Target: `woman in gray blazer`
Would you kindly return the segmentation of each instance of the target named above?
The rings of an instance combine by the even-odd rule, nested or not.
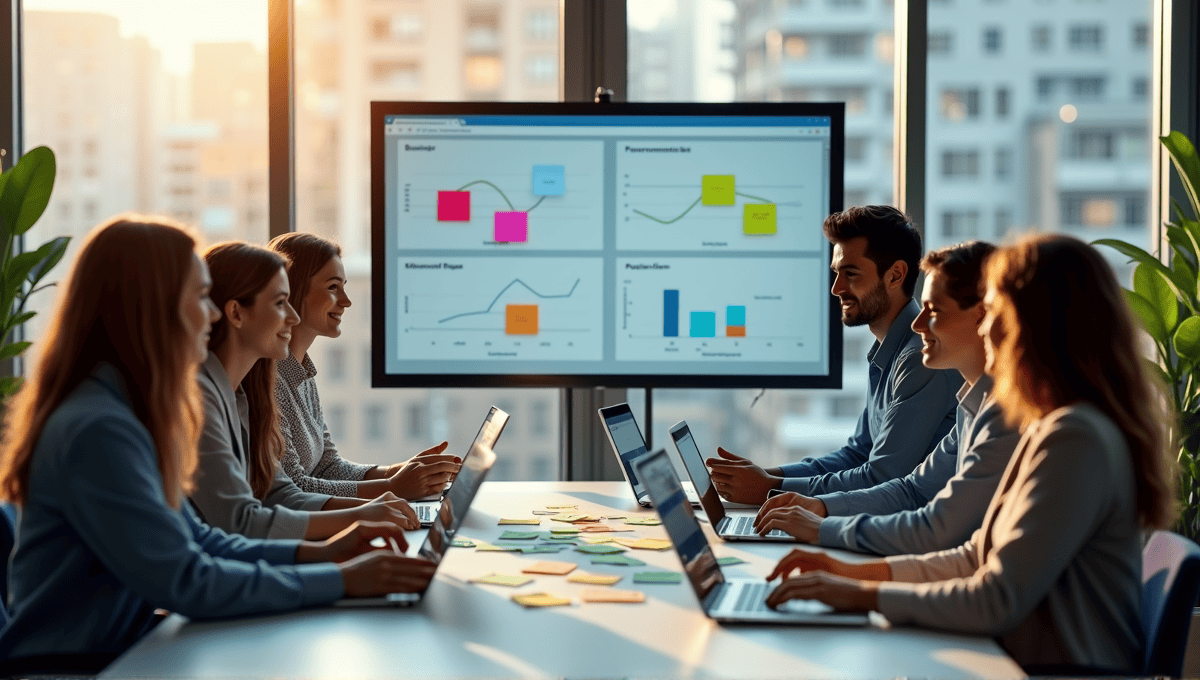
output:
[[[280,467],[284,446],[275,399],[276,361],[287,357],[289,340],[299,317],[289,303],[288,261],[275,252],[242,242],[226,242],[209,247],[204,254],[213,282],[210,297],[222,314],[214,323],[208,343],[209,355],[197,374],[204,410],[196,484],[189,498],[204,521],[226,531],[256,538],[327,538],[358,520],[391,522],[405,529],[417,529],[420,524],[408,503],[388,492],[369,502],[302,491]]]
[[[1142,531],[1168,525],[1171,514],[1173,464],[1168,454],[1166,423],[1158,387],[1143,369],[1137,328],[1109,265],[1093,247],[1066,235],[1031,236],[1001,250],[988,262],[985,299],[986,316],[980,330],[985,342],[988,372],[995,376],[996,397],[1009,419],[1024,432],[984,516],[982,527],[962,546],[945,551],[849,565],[824,555],[795,550],[781,561],[769,578],[803,572],[785,581],[767,598],[772,607],[792,598],[815,598],[838,608],[879,611],[894,623],[910,623],[961,632],[992,635],[1031,675],[1064,670],[1132,674],[1140,672],[1145,643],[1140,621]]]
[[[208,298],[209,276],[204,261],[194,253],[195,239],[181,227],[160,218],[122,216],[91,231],[80,250],[42,343],[42,359],[10,406],[0,460],[0,496],[21,506],[17,545],[11,557],[10,623],[0,633],[0,658],[34,669],[61,662],[62,655],[83,655],[100,665],[133,644],[157,622],[156,607],[198,618],[233,616],[329,603],[344,596],[369,596],[424,587],[433,574],[433,564],[369,546],[376,536],[404,542],[403,531],[389,523],[361,523],[328,541],[251,540],[204,525],[184,501],[191,488],[202,416],[194,373],[207,354],[206,341],[217,312]]]

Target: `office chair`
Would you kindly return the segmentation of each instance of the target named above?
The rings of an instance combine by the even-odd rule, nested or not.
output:
[[[8,503],[2,503],[0,507],[0,531],[0,571],[0,630],[8,622],[7,608],[8,594],[8,573],[10,557],[15,545],[15,507]]]
[[[1143,549],[1143,560],[1142,624],[1146,642],[1144,673],[1148,675],[1178,677],[1181,673],[1189,626],[1200,588],[1200,546],[1185,537],[1166,531],[1155,531]]]

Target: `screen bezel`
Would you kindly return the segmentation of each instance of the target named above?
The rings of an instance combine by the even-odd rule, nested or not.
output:
[[[829,389],[842,388],[842,326],[838,299],[828,292],[828,372],[824,375],[806,375],[626,373],[604,374],[587,373],[559,374],[461,373],[386,373],[385,258],[385,117],[409,115],[506,115],[573,116],[601,114],[627,116],[829,116],[831,128],[829,213],[840,212],[843,205],[845,104],[841,102],[817,103],[745,103],[727,104],[665,103],[609,103],[601,104],[570,102],[524,103],[496,102],[392,102],[371,101],[370,133],[371,137],[371,387],[536,387],[580,388],[601,385],[613,387],[665,387]],[[832,260],[832,244],[827,245],[827,261]]]
[[[700,499],[700,503],[708,516],[715,530],[720,521],[724,519],[726,515],[724,505],[712,482],[693,434],[685,421],[680,421],[669,430],[675,448]],[[695,456],[700,458],[700,468],[704,468],[707,481],[707,489],[702,493],[700,492],[701,482],[694,477],[692,467],[688,465],[687,457],[679,443],[683,437],[690,437]]]
[[[628,403],[622,403],[598,409],[598,413],[607,439],[617,459],[623,475],[630,486],[636,501],[642,505],[649,505],[648,494],[633,468],[634,464],[651,452]],[[622,416],[627,414],[631,419],[645,450],[642,456],[627,464],[623,457],[611,433],[608,423],[608,418],[614,416]]]

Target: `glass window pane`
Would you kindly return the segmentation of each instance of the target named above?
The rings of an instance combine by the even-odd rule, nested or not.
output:
[[[846,103],[846,155],[844,204],[849,205],[892,203],[894,7],[884,0],[627,0],[629,100],[634,101],[841,101]],[[759,397],[759,390],[653,390],[653,445],[666,446],[669,426],[686,417],[706,456],[720,444],[770,466],[832,451],[845,443],[865,402],[867,381],[866,354],[872,339],[866,327],[846,328],[842,390],[771,390]],[[945,32],[934,41],[941,53],[951,53],[968,41],[954,32]],[[980,95],[961,87],[963,114],[980,115]],[[977,174],[981,161],[978,154],[973,161]],[[968,170],[972,160],[962,159]]]
[[[295,0],[296,156],[296,228],[330,237],[342,245],[353,306],[345,315],[340,339],[319,338],[311,353],[315,361],[332,361],[328,367],[318,363],[322,401],[343,404],[361,422],[342,429],[337,444],[351,461],[390,465],[444,439],[451,442],[450,452],[463,455],[491,404],[499,406],[514,416],[502,438],[503,453],[489,479],[557,479],[559,475],[559,397],[554,389],[370,389],[370,219],[369,102],[373,100],[483,100],[553,101],[558,99],[559,0]],[[333,346],[344,350],[339,359],[328,353]]]
[[[48,279],[63,280],[81,239],[97,222],[126,211],[168,215],[199,229],[209,242],[232,239],[263,242],[267,234],[267,4],[265,0],[122,0],[25,0],[22,66],[24,83],[25,149],[46,144],[56,153],[57,177],[48,210],[25,238],[27,250],[63,234],[75,239],[64,260]],[[27,370],[35,361],[56,288],[30,298],[30,307],[41,312],[25,328],[34,345],[25,355]]]

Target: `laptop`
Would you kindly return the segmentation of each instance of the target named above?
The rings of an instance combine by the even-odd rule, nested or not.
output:
[[[464,458],[460,470],[441,502],[425,540],[415,554],[439,565],[467,513],[486,475],[496,461],[496,455],[481,432]],[[360,598],[348,598],[336,601],[333,605],[343,607],[386,606],[410,606],[420,601],[424,595],[423,591],[410,593],[391,593],[382,597]],[[506,413],[493,407],[484,429],[502,430],[508,417]],[[489,438],[494,442],[495,436]]]
[[[646,444],[630,408],[627,402],[599,409],[598,413],[603,424],[606,435],[614,453],[617,457],[624,477],[630,485],[636,500],[641,507],[652,507],[651,500],[634,471],[633,462],[648,451]],[[699,507],[700,500],[691,482],[682,482],[689,502]]]
[[[727,510],[711,481],[711,477],[686,421],[681,421],[670,429],[671,438],[700,497],[700,505],[704,510],[718,536],[728,540],[777,541],[795,541],[793,537],[777,529],[762,535],[754,532],[753,521],[757,514],[757,509],[749,511],[741,510]]]
[[[477,445],[481,445],[493,450],[509,418],[508,414],[496,407],[492,406],[480,427],[469,450],[473,450]],[[416,513],[422,527],[427,527],[432,525],[443,501],[448,495],[452,485],[448,485],[441,495],[429,498],[411,502],[410,505]]]
[[[868,614],[859,612],[839,612],[821,602],[813,600],[791,600],[776,610],[765,605],[765,599],[776,585],[760,578],[732,577],[725,576],[690,505],[684,502],[684,494],[671,462],[663,448],[640,458],[635,466],[654,503],[655,508],[684,567],[684,571],[706,615],[721,623],[762,623],[855,626],[868,625]]]

